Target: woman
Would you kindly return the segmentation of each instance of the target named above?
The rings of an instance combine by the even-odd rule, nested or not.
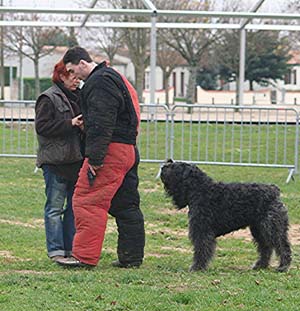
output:
[[[57,260],[70,255],[72,250],[72,244],[75,231],[72,207],[72,197],[75,185],[82,162],[83,157],[81,151],[81,131],[83,124],[79,99],[78,88],[80,81],[74,74],[67,72],[64,63],[61,61],[55,65],[52,80],[54,85],[44,92],[38,97],[35,108],[36,115],[35,124],[39,146],[37,156],[37,166],[42,168],[45,182],[45,186],[46,200],[44,213],[47,249],[49,258],[56,262]]]

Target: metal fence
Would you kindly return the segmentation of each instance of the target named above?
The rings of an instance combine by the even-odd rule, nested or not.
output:
[[[162,105],[147,105],[141,104],[141,123],[138,143],[142,162],[162,162],[168,158],[200,164],[210,164],[288,168],[289,172],[287,183],[298,170],[299,124],[299,114],[297,110],[292,108],[262,107],[258,106],[210,105],[176,105],[169,107]],[[37,142],[34,127],[34,102],[30,101],[23,102],[1,101],[0,106],[0,115],[1,151],[0,156],[35,157],[37,146]]]

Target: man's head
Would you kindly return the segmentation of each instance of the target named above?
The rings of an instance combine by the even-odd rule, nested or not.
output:
[[[80,79],[85,80],[89,75],[93,69],[95,65],[92,60],[89,54],[84,48],[77,46],[70,48],[65,54],[63,58],[63,61],[65,65],[68,72],[73,73]]]

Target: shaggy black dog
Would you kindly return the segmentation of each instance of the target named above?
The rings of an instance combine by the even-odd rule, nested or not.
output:
[[[287,234],[288,230],[288,219],[287,210],[280,200],[280,189],[274,185],[250,183],[229,183],[215,182],[196,166],[182,162],[173,162],[169,160],[161,169],[161,179],[168,195],[172,198],[175,206],[179,209],[189,206],[189,237],[194,247],[194,259],[189,271],[206,270],[215,250],[217,237],[245,227],[249,226],[258,250],[259,258],[254,265],[254,269],[268,268],[273,249],[279,257],[280,261],[277,271],[282,272],[287,271],[291,262],[291,249]]]

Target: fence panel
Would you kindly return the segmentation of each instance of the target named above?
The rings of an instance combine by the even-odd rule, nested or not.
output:
[[[35,115],[34,108],[35,101],[0,101],[0,127],[1,149],[0,156],[15,157],[36,157],[37,143],[36,134],[34,128],[34,119]],[[161,105],[147,105],[141,104],[141,117],[142,121],[139,131],[138,144],[141,156],[141,161],[150,162],[161,162],[169,157],[169,148],[168,144],[169,140],[169,111],[167,106]]]
[[[166,159],[171,157],[169,153],[170,149],[169,148],[170,136],[169,138],[170,131],[170,127],[171,123],[170,114],[168,107],[164,105],[141,104],[141,124],[139,132],[138,141],[138,145],[140,153],[141,161],[146,162],[162,162]]]
[[[139,132],[138,143],[142,162],[162,162],[168,158],[202,164],[240,165],[245,166],[280,167],[290,169],[289,179],[293,173],[298,173],[299,113],[294,108],[285,108],[250,106],[243,107],[218,105],[176,105],[170,108],[164,105],[149,105],[141,104],[141,124]],[[0,101],[0,156],[36,157],[37,143],[34,127],[34,101]]]
[[[0,101],[0,136],[1,142],[0,149],[1,147],[0,156],[36,157],[37,143],[34,127],[34,101]]]
[[[177,105],[172,108],[173,112],[172,117],[172,131],[171,154],[174,159],[206,164],[238,165],[247,166],[285,167],[297,173],[298,169],[299,116],[294,108],[283,108],[248,106],[243,107],[231,106],[209,105]]]

